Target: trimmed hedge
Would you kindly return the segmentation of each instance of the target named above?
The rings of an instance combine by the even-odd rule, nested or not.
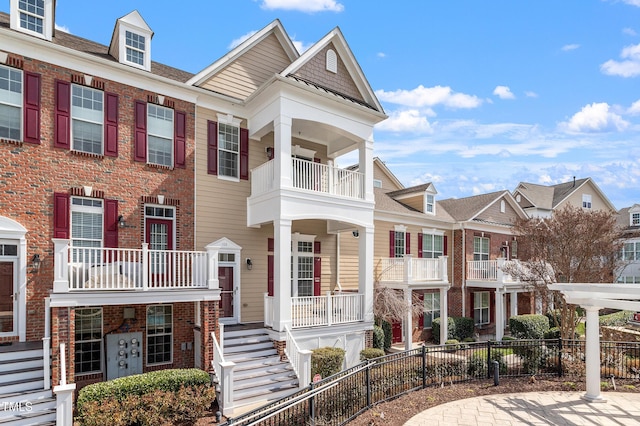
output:
[[[549,330],[549,318],[543,315],[530,314],[526,315],[522,315],[512,316],[509,320],[509,325],[512,336],[521,339],[543,339],[545,335]]]
[[[385,347],[385,333],[381,326],[374,325],[373,334],[373,348],[376,348],[384,351]]]
[[[341,371],[344,360],[345,350],[340,348],[328,347],[322,347],[324,348],[313,349],[311,357],[311,373],[312,377],[319,373],[322,378],[328,377]]]
[[[384,356],[385,354],[384,350],[377,348],[364,348],[360,353],[360,361],[369,360],[367,359],[372,359]]]
[[[472,338],[474,330],[474,321],[472,318],[464,317],[453,317],[448,317],[447,332],[447,339],[455,339],[459,341],[462,341],[466,339]],[[437,318],[432,321],[432,336],[436,344],[440,344],[440,335],[441,319]]]
[[[381,325],[384,332],[384,350],[388,350],[392,345],[392,340],[393,336],[392,327],[391,323],[384,321],[383,320]]]

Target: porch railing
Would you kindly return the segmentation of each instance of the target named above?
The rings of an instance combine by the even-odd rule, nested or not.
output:
[[[292,158],[292,188],[351,198],[364,199],[364,174],[346,169],[342,169],[329,164],[324,164],[296,158]],[[276,188],[280,181],[276,179],[275,162],[271,160],[259,166],[252,170],[252,195],[260,195]]]
[[[216,281],[214,268],[210,267],[213,253],[202,251],[154,250],[148,249],[148,244],[144,243],[141,249],[119,248],[100,248],[72,247],[69,240],[55,239],[55,267],[54,292],[110,290],[138,290],[142,291],[164,289],[190,289],[207,288]]]
[[[288,326],[285,326],[286,336],[286,344],[285,353],[290,362],[295,373],[298,378],[299,386],[301,388],[308,386],[311,381],[311,356],[312,352],[308,350],[301,350],[294,338]]]
[[[495,259],[493,260],[467,261],[467,271],[466,279],[473,281],[504,282],[515,282],[514,278],[507,274],[503,273],[502,268],[506,261],[506,259]]]
[[[211,332],[211,337],[213,348],[213,358],[211,362],[211,367],[215,374],[216,382],[216,390],[221,396],[219,400],[221,410],[232,410],[234,403],[233,383],[234,369],[236,364],[230,361],[225,361],[222,348],[218,343],[217,339],[214,332]],[[223,332],[221,329],[221,341]]]
[[[434,281],[448,281],[447,264],[448,256],[441,256],[438,258],[413,258],[410,254],[402,258],[383,258],[379,260],[377,267],[377,276],[380,282],[392,282],[409,284],[414,283]]]
[[[363,311],[364,295],[360,294],[340,294],[332,295],[329,291],[325,296],[292,297],[291,304],[292,319],[291,317],[292,328],[298,328],[320,326],[327,326],[346,323],[363,321]]]

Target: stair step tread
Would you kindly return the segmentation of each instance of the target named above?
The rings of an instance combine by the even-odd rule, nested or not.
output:
[[[298,383],[289,383],[285,385],[270,387],[271,388],[249,390],[245,391],[234,392],[234,402],[239,402],[246,401],[250,399],[255,400],[259,399],[256,397],[265,397],[266,400],[277,399],[274,396],[281,393],[292,393],[298,389]]]
[[[297,378],[294,373],[293,375],[289,374],[290,375],[276,376],[266,376],[255,378],[249,381],[247,380],[242,380],[238,381],[234,380],[234,393],[246,389],[255,389],[260,388],[266,386],[283,386],[288,384],[299,383]]]
[[[27,399],[31,401],[44,400],[50,398],[55,398],[51,390],[37,389],[31,390],[25,390],[25,391],[0,394],[0,398],[4,401],[10,400],[12,398],[21,397],[25,397],[22,399]],[[36,395],[40,393],[42,395]]]
[[[4,359],[4,355],[2,360],[0,360],[0,365],[9,364],[20,363],[34,361],[43,361],[43,356],[24,357],[12,359]]]
[[[52,419],[43,420],[43,424],[49,424],[50,421],[55,421],[56,411],[56,407],[37,411],[22,412],[0,419],[0,425],[5,424],[11,424],[20,420],[35,419],[42,417],[49,417]],[[29,424],[35,424],[30,422]]]
[[[242,352],[254,352],[257,350],[266,350],[275,349],[270,341],[268,342],[251,344],[247,344],[231,346],[225,346],[224,351],[224,355],[231,354]]]
[[[30,368],[15,369],[7,371],[0,371],[0,376],[5,375],[15,374],[22,373],[30,372],[41,371],[45,368],[43,367],[28,367]]]
[[[234,378],[238,378],[253,377],[257,375],[275,374],[279,374],[285,372],[293,372],[293,368],[286,364],[274,364],[276,365],[264,366],[259,366],[252,368],[247,368],[237,371],[234,368]]]
[[[272,362],[275,360],[280,360],[280,356],[275,351],[271,354],[266,354],[262,356],[253,357],[248,354],[238,354],[231,356],[225,358],[226,361],[231,361],[237,364],[248,363],[255,361],[257,363],[263,362],[267,361]]]

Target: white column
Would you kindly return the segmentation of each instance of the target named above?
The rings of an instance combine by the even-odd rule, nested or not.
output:
[[[511,317],[519,315],[518,314],[518,292],[511,292],[510,295],[510,315]]]
[[[440,319],[441,323],[440,330],[440,344],[443,346],[448,338],[448,298],[447,300],[448,292],[448,288],[444,287],[440,289]]]
[[[279,219],[274,221],[274,293],[273,310],[274,314],[273,323],[273,328],[278,331],[284,331],[286,325],[291,326],[291,228],[292,224],[291,220]]]
[[[219,279],[218,260],[220,247],[215,245],[214,243],[209,243],[205,248],[207,255],[207,264],[206,268],[207,278],[207,289],[219,289]]]
[[[404,294],[404,298],[405,302],[410,308],[407,313],[405,317],[404,324],[404,330],[405,350],[409,350],[412,349],[413,320],[411,305],[412,301],[412,290],[408,288],[403,289]]]
[[[599,324],[599,307],[589,306],[584,306],[586,313],[586,392],[583,398],[588,401],[593,402],[605,402],[600,393],[600,357]]]
[[[373,179],[373,135],[368,140],[364,141],[359,144],[359,170],[364,176],[364,192],[365,200],[374,202]]]
[[[52,240],[54,244],[54,274],[53,293],[63,293],[69,291],[69,268],[68,264],[69,254],[69,249],[70,239],[58,239],[54,238]]]
[[[496,288],[495,295],[495,312],[496,334],[495,339],[500,342],[504,336],[504,325],[505,321],[504,312],[504,293],[500,290]]]
[[[374,269],[373,265],[374,257],[374,228],[371,226],[359,231],[359,237],[358,241],[359,247],[359,285],[358,289],[359,293],[363,295],[363,320],[366,322],[373,322],[374,318],[373,309],[373,300],[374,292],[373,281]]]
[[[284,188],[290,188],[292,185],[291,137],[292,117],[280,115],[274,122],[274,170],[274,174],[276,181],[274,186]]]

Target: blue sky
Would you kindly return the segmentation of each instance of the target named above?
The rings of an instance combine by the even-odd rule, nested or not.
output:
[[[375,153],[407,187],[432,181],[442,198],[461,197],[505,189],[513,190],[519,182],[553,184],[586,177],[593,178],[617,209],[640,202],[640,0],[448,0],[444,1],[280,0],[188,1],[138,0],[99,2],[57,0],[56,25],[76,35],[108,45],[116,19],[137,8],[154,32],[152,59],[195,73],[212,63],[245,38],[278,18],[300,51],[307,48],[338,25],[389,117],[375,131]]]

